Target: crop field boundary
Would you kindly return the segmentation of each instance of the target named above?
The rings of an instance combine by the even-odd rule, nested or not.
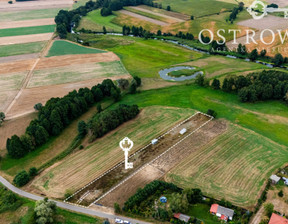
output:
[[[204,113],[198,111],[191,116],[186,119],[175,126],[171,129],[166,132],[160,136],[155,139],[159,140],[160,139],[171,132],[178,127],[195,116],[199,114],[201,114],[210,118],[210,119],[198,128],[181,140],[183,140],[185,139],[193,133],[198,130],[206,124],[213,119],[213,117]],[[108,170],[98,177],[81,188],[73,194],[66,198],[63,202],[65,202],[67,203],[69,199],[73,197],[80,192],[107,174],[117,168],[121,165],[124,164],[124,161],[122,161],[115,166]],[[139,150],[129,156],[128,158],[130,158],[136,155],[141,152],[153,144],[151,142]],[[143,167],[140,169],[139,169],[134,173],[115,187],[114,186],[113,190],[117,187],[123,183],[141,170],[142,170]],[[163,153],[151,161],[152,162],[156,159],[163,155],[176,145],[182,141],[179,141]],[[98,199],[97,200],[97,201],[103,198],[104,195],[106,196],[109,191],[109,194],[112,190],[113,189],[110,190]],[[150,163],[150,162],[143,166],[145,167]],[[92,202],[90,206],[96,202]]]
[[[169,133],[173,130],[178,127],[182,124],[186,122],[186,121],[199,114],[201,114],[210,118],[210,119],[197,128],[189,134],[170,147],[165,151],[159,155],[151,161],[141,167],[128,177],[115,186],[111,189],[96,200],[89,205],[88,207],[96,203],[113,191],[131,178],[145,168],[150,164],[151,164],[162,156],[169,152],[172,149],[187,138],[189,137],[204,126],[214,119],[215,118],[211,116],[203,113],[201,112],[196,112],[196,113],[176,126],[169,131],[162,135],[161,137],[157,138],[158,139],[164,136]],[[151,144],[150,142],[150,144],[142,149],[141,148],[141,152],[143,150]],[[132,155],[132,156],[137,154],[139,152],[137,152]],[[119,166],[118,164],[117,166]]]

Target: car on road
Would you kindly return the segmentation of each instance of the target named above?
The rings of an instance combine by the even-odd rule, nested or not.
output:
[[[122,223],[127,224],[131,224],[131,222],[124,220],[124,222]]]
[[[116,218],[115,221],[115,223],[124,223],[124,221],[120,219]]]

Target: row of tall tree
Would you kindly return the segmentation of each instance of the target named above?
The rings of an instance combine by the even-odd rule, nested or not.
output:
[[[121,98],[121,92],[119,88],[115,86],[112,80],[106,78],[102,83],[92,87],[91,89],[87,88],[82,88],[78,91],[74,90],[62,98],[51,98],[46,104],[46,105],[40,108],[37,119],[32,120],[26,130],[25,134],[21,136],[13,135],[10,140],[8,137],[6,146],[9,155],[13,158],[20,158],[32,151],[37,147],[42,145],[48,141],[50,137],[59,135],[64,128],[68,125],[76,118],[77,118],[85,112],[95,103],[100,102],[105,97],[110,97],[117,101]]]
[[[128,105],[120,104],[118,107],[112,110],[106,110],[96,114],[88,123],[88,128],[91,132],[93,137],[89,140],[94,140],[101,137],[110,131],[113,130],[125,122],[130,120],[136,117],[139,113],[139,109],[137,105]]]
[[[253,102],[261,100],[270,100],[274,99],[279,100],[288,100],[288,73],[272,70],[264,71],[253,73],[251,73],[246,76],[241,75],[237,76],[226,77],[223,82],[222,87],[219,79],[213,79],[213,80],[210,86],[214,89],[221,89],[226,92],[237,92],[240,100],[243,102]],[[209,81],[205,79],[203,75],[198,75],[195,81],[198,85],[203,86],[209,85]]]

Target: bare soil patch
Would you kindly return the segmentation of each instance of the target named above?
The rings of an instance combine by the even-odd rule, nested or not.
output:
[[[127,15],[143,20],[157,25],[164,26],[168,25],[170,24],[157,20],[144,16],[138,14],[125,10],[120,10],[119,12],[123,14]]]
[[[1,37],[0,40],[0,45],[4,45],[17,44],[26,43],[37,42],[46,41],[51,39],[54,33],[42,33],[44,34],[39,34],[25,35],[13,36],[5,37]]]
[[[67,94],[71,91],[75,89],[77,90],[80,88],[86,87],[90,88],[95,85],[102,82],[105,78],[100,78],[96,79],[88,80],[80,82],[63,84],[59,85],[55,85],[39,87],[27,89],[24,89],[22,93],[6,116],[14,116],[20,113],[35,111],[34,110],[33,108],[36,103],[40,103],[45,104],[50,98],[55,97],[62,97]],[[120,78],[127,78],[125,79],[132,77],[129,75],[122,75],[124,76],[111,77],[112,81]]]
[[[15,11],[21,11],[35,9],[39,9],[58,8],[65,8],[69,7],[73,4],[73,0],[60,0],[62,1],[56,0],[40,0],[36,1],[13,1],[13,4],[8,4],[6,0],[5,2],[0,1],[0,12]]]
[[[1,74],[5,74],[17,72],[23,72],[27,71],[28,72],[31,68],[35,62],[35,60],[31,59],[29,60],[23,60],[14,62],[2,63],[0,65],[0,77],[1,75]]]
[[[171,21],[171,23],[180,22],[185,22],[185,20],[183,19],[179,19],[179,18],[167,15],[157,12],[152,11],[146,8],[138,6],[132,6],[129,8],[135,9],[140,11],[149,13],[150,14],[162,17],[168,19],[168,21]]]
[[[69,55],[57,56],[46,58],[41,58],[35,69],[36,70],[42,69],[55,67],[66,66],[70,65],[97,62],[109,62],[113,61],[120,60],[118,56],[112,52],[106,52],[108,53],[89,54],[73,55]]]
[[[4,57],[0,57],[0,63],[5,63],[18,61],[31,59],[35,59],[39,57],[39,53],[34,53],[30,54],[26,54],[11,56]]]
[[[176,12],[175,12],[164,10],[159,9],[150,7],[145,5],[141,5],[141,6],[134,7],[139,10],[144,10],[152,14],[152,12],[157,14],[154,15],[164,16],[163,15],[169,16],[167,17],[171,18],[176,19],[180,22],[184,22],[185,21],[190,20],[190,17],[187,15]],[[160,12],[161,10],[161,14]]]
[[[19,21],[1,22],[0,23],[0,29],[16,28],[21,27],[29,27],[36,26],[51,25],[55,24],[54,19],[55,18],[46,18],[42,19],[26,20]]]

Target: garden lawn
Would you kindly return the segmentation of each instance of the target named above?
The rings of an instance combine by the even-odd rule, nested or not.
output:
[[[209,213],[211,207],[205,204],[196,204],[191,206],[190,206],[188,210],[187,215],[192,216],[190,217],[195,217],[201,220],[202,222],[203,220],[205,224],[218,224],[222,222],[219,222],[217,218]]]
[[[0,37],[14,36],[25,35],[37,34],[46,33],[53,33],[55,30],[55,25],[45,25],[43,26],[25,27],[16,28],[2,29],[0,31]]]
[[[49,51],[47,57],[64,55],[77,54],[90,54],[99,53],[103,53],[106,51],[91,48],[85,47],[84,47],[80,45],[63,40],[58,40],[54,41],[52,46]]]
[[[0,57],[4,57],[16,55],[26,54],[37,53],[41,51],[44,46],[46,42],[34,42],[30,43],[22,44],[17,44],[0,46]]]

